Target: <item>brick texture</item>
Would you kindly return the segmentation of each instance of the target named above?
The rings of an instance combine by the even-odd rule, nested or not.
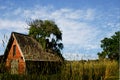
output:
[[[14,40],[11,47],[9,52],[8,55],[6,62],[6,67],[9,71],[10,73],[11,69],[11,61],[14,60],[18,60],[18,74],[21,74],[25,73],[25,63],[21,54],[23,53],[20,53],[20,51],[18,47],[18,45],[15,39]],[[16,45],[16,53],[17,54],[13,55],[13,46]]]

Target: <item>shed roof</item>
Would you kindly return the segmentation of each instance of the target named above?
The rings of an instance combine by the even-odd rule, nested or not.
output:
[[[40,61],[61,61],[60,57],[52,53],[50,53],[43,51],[42,47],[36,40],[31,37],[27,35],[15,32],[13,32],[12,31],[11,36],[8,43],[5,53],[4,52],[5,55],[8,54],[10,47],[11,46],[14,39],[16,40],[22,52],[23,56],[25,60]]]

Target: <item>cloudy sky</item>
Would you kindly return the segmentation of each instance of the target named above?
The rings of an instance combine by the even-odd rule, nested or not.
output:
[[[46,20],[46,19],[55,21],[55,22],[63,33],[63,40],[64,48],[62,52],[63,56],[68,60],[71,60],[76,59],[74,60],[83,59],[96,59],[97,57],[97,53],[101,51],[102,50],[100,47],[100,42],[103,38],[108,37],[109,37],[115,33],[113,32],[119,31],[120,25],[120,0],[0,0],[0,54],[4,54],[5,45],[3,45],[3,39],[5,43],[6,43],[9,38],[10,35],[13,31],[22,33],[26,34],[29,32],[26,28],[30,27],[25,23],[30,20],[39,19]]]

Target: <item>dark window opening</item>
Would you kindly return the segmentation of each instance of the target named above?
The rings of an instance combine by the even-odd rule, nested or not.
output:
[[[23,57],[20,58],[23,59]]]
[[[14,45],[13,48],[13,56],[16,55],[16,45]]]

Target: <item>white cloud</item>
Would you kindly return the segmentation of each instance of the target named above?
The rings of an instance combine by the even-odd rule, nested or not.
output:
[[[94,18],[95,13],[94,15],[95,11],[94,13],[95,10],[93,9],[79,10],[81,9],[76,10],[72,9],[63,8],[58,10],[57,10],[50,15],[57,19],[62,17],[63,18],[74,20],[83,20],[81,21],[86,20],[93,20]]]
[[[82,45],[82,47],[88,48],[90,47],[86,45],[92,45],[91,43],[96,37],[99,31],[99,30],[88,23],[84,21],[85,22],[81,22],[82,18],[84,20],[93,20],[94,18],[94,16],[93,16],[95,12],[93,9],[80,10],[80,9],[77,10],[64,8],[56,10],[53,9],[53,7],[37,7],[39,6],[29,9],[22,10],[21,8],[16,9],[14,12],[14,14],[16,14],[20,13],[23,17],[27,18],[36,19],[40,18],[41,19],[50,19],[55,20],[56,24],[59,26],[63,33],[63,40],[64,44],[77,44]],[[94,35],[93,33],[94,31]]]
[[[87,9],[85,17],[86,20],[93,20],[95,15],[94,12],[95,14],[94,9]]]
[[[98,43],[96,42],[94,42],[94,41],[100,32],[97,28],[93,27],[89,24],[84,22],[75,21],[63,19],[59,19],[58,22],[56,19],[57,25],[58,23],[63,32],[63,42],[66,44],[76,44],[82,47],[86,48],[90,48],[92,47],[88,45],[92,45],[95,46],[93,45]],[[94,47],[94,48],[98,48],[96,47],[98,46]]]
[[[83,12],[82,10],[78,10],[74,11],[73,9],[69,9],[65,8],[63,9],[57,10],[52,13],[51,16],[57,19],[61,18],[72,19],[78,19],[82,16]]]
[[[42,19],[49,18],[50,14],[48,13],[50,12],[52,7],[48,7],[50,6],[46,7],[36,7],[29,9],[25,9],[20,12],[22,12],[22,16],[26,18],[34,19],[38,19],[38,18]]]
[[[0,19],[0,30],[5,29],[6,30],[10,30],[8,29],[15,31],[21,32],[25,32],[25,29],[27,26],[25,22],[21,21],[10,20],[4,19]]]

